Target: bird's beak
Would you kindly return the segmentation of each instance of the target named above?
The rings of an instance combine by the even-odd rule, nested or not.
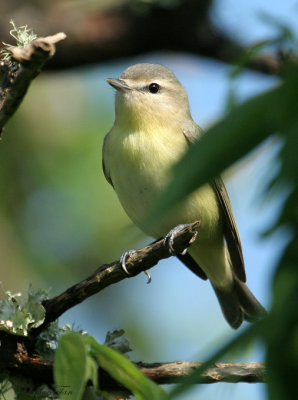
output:
[[[105,80],[113,87],[117,90],[120,91],[125,92],[123,91],[131,90],[131,89],[124,81],[120,79],[109,78]]]

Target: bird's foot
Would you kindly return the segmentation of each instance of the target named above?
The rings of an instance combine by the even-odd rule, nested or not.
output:
[[[176,255],[176,253],[173,247],[175,235],[182,230],[188,226],[188,224],[180,224],[178,225],[172,229],[170,231],[165,237],[163,243],[164,241],[164,244],[168,249],[171,255]],[[187,248],[186,248],[179,254],[184,255],[187,253]]]
[[[144,271],[144,272],[146,275],[148,279],[147,282],[147,284],[150,284],[152,279],[149,271],[147,270]]]
[[[120,258],[120,261],[122,268],[127,275],[130,275],[130,273],[127,268],[126,264],[127,258],[133,255],[136,251],[134,250],[129,250],[122,254]],[[148,284],[152,281],[151,276],[148,270],[144,271],[148,279],[147,284]]]
[[[126,262],[128,257],[132,256],[135,252],[135,250],[130,250],[125,252],[121,255],[120,260],[120,261],[122,268],[127,275],[130,275],[130,273],[127,269]]]

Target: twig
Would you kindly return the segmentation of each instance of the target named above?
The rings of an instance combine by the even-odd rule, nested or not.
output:
[[[246,363],[216,363],[197,378],[196,383],[202,383],[207,384],[211,383],[224,382],[234,383],[243,382],[251,383],[266,382],[266,375],[265,364],[261,362],[248,362]],[[149,378],[159,384],[178,383],[184,378],[192,373],[194,369],[198,368],[204,364],[200,362],[176,361],[178,362],[147,364],[137,363],[141,371]]]
[[[227,363],[219,362],[214,364],[203,373],[197,377],[196,384],[208,384],[221,382],[234,383],[244,382],[245,383],[265,383],[267,379],[265,364],[261,362],[233,363]],[[151,380],[159,384],[173,384],[181,382],[184,378],[192,374],[194,369],[198,368],[204,363],[200,362],[176,361],[177,362],[159,363],[136,363],[142,373]],[[13,373],[19,373],[23,376],[30,378],[37,383],[41,382],[49,385],[53,383],[53,362],[48,360],[43,360],[39,358],[28,357],[27,355],[19,355],[14,358],[12,363],[7,363],[4,367],[4,363],[0,361],[0,367],[5,368]],[[102,389],[111,390],[119,389],[120,384],[115,381],[105,372],[99,368],[98,373],[100,385]]]
[[[175,7],[165,8],[161,2],[146,2],[146,12],[137,12],[127,1],[110,7],[98,8],[96,12],[83,14],[76,24],[66,23],[62,14],[58,8],[56,12],[57,20],[44,22],[49,26],[66,27],[72,39],[62,44],[60,53],[47,64],[46,68],[53,69],[64,69],[86,64],[97,63],[109,60],[155,52],[185,52],[237,65],[239,59],[242,60],[248,50],[235,37],[226,33],[215,24],[210,17],[210,11],[213,2],[209,0],[200,1],[194,0],[182,0],[176,3]],[[269,54],[261,53],[251,55],[244,67],[267,74],[279,75],[284,70],[284,62],[278,55],[273,52]],[[70,22],[74,19],[70,17]]]
[[[132,7],[129,1],[111,2],[110,6],[94,6],[93,12],[89,12],[87,7],[77,18],[77,11],[75,7],[67,7],[67,20],[65,16],[65,12],[61,12],[61,2],[57,2],[51,6],[50,12],[44,12],[44,8],[36,9],[34,14],[26,13],[26,23],[42,32],[53,28],[59,30],[63,27],[71,38],[60,46],[56,55],[45,67],[52,70],[66,69],[94,63],[98,64],[108,60],[114,60],[123,57],[139,56],[143,57],[144,53],[161,52],[176,52],[189,53],[233,64],[242,59],[246,52],[245,46],[237,40],[236,35],[230,35],[214,23],[210,16],[214,0],[181,0],[172,7],[165,7],[163,2],[154,1],[139,4],[143,12],[137,12],[137,7]],[[284,60],[273,52],[269,54],[253,54],[245,67],[268,74],[280,74],[284,68]],[[4,40],[8,40],[4,19],[0,23],[0,35]],[[11,6],[10,16],[17,20],[18,8]],[[38,25],[38,21],[42,21],[42,25]]]
[[[13,78],[9,79],[4,78],[5,84],[0,93],[0,136],[6,123],[16,111],[24,97],[31,82],[39,73],[46,61],[54,55],[55,51],[55,43],[65,39],[66,35],[63,33],[58,33],[55,35],[36,39],[30,44],[24,47],[9,47],[8,49],[11,53],[13,59],[21,64],[21,66]],[[7,67],[7,74],[10,73]]]
[[[167,247],[164,243],[163,238],[135,252],[127,259],[126,264],[127,268],[130,273],[129,276],[125,273],[119,260],[115,261],[110,264],[106,264],[100,267],[90,276],[86,279],[76,284],[57,296],[43,303],[46,310],[46,317],[44,323],[39,327],[33,331],[35,335],[45,329],[48,324],[56,319],[69,309],[80,303],[89,297],[99,292],[108,286],[127,278],[133,277],[142,272],[156,265],[160,260],[172,256]],[[200,222],[194,222],[186,227],[175,235],[173,247],[176,253],[179,254],[193,243],[197,235],[197,229]]]

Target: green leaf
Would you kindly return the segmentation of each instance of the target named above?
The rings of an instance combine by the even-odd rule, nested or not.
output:
[[[286,124],[290,125],[297,113],[298,95],[298,77],[297,70],[293,68],[288,73],[284,83],[272,90],[256,97],[235,108],[226,118],[211,128],[197,143],[190,147],[188,151],[178,164],[174,168],[174,179],[164,191],[157,203],[148,224],[153,224],[186,196],[203,184],[209,181],[214,177],[219,175],[223,170],[245,155],[272,134],[284,129]]]
[[[73,332],[69,332],[60,337],[58,348],[56,352],[54,366],[54,378],[57,391],[61,400],[80,400],[84,391],[86,383],[89,378],[88,374],[94,375],[93,374],[90,361],[88,358],[87,349],[83,338],[79,333]]]
[[[138,400],[153,400],[166,399],[168,398],[167,394],[164,390],[144,376],[134,364],[118,352],[106,346],[99,344],[92,336],[87,336],[85,339],[89,345],[91,350],[91,354],[96,357],[101,367],[106,371],[118,382],[131,391]]]
[[[98,384],[98,368],[97,364],[94,359],[89,355],[88,354],[87,361],[87,372],[86,374],[89,380],[90,379],[92,382],[94,387],[97,388]]]

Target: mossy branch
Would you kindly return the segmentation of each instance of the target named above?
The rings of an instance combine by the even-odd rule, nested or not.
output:
[[[34,40],[29,44],[24,47],[15,47],[8,45],[5,48],[7,53],[11,53],[11,57],[14,62],[8,59],[6,54],[1,64],[1,69],[4,74],[0,90],[0,137],[3,130],[4,126],[16,111],[24,97],[31,82],[39,73],[45,62],[55,54],[55,44],[67,37],[64,33],[58,33],[54,35],[42,38],[38,38]]]

